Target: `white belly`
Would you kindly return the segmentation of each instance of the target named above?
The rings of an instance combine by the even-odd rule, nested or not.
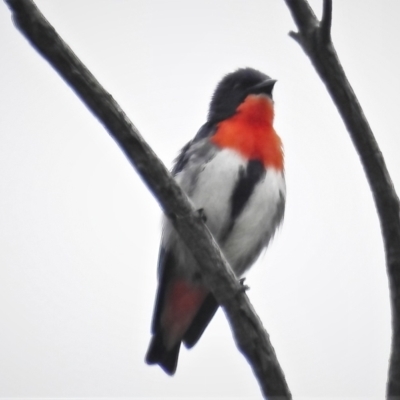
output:
[[[221,236],[231,221],[231,197],[239,176],[239,168],[246,168],[247,161],[233,150],[225,149],[218,152],[210,161],[200,168],[187,168],[176,176],[177,180],[188,194],[196,209],[203,209],[206,217],[206,223],[213,235],[219,243],[226,258],[237,275],[241,275],[255,260],[273,235],[284,211],[282,210],[285,193],[285,184],[283,174],[273,169],[268,169],[265,175],[256,185],[241,213],[237,217],[232,229],[222,244],[220,240]],[[192,270],[193,260],[173,230],[171,224],[167,221],[164,228],[164,245],[174,247],[174,252],[178,255],[182,270],[188,272],[188,268]]]

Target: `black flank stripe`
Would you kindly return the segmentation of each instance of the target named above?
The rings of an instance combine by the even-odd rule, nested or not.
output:
[[[233,228],[235,221],[243,210],[253,191],[257,183],[263,179],[266,173],[265,168],[261,161],[255,159],[249,161],[246,168],[241,167],[239,170],[239,176],[231,198],[231,219],[227,229],[222,236],[221,241],[225,240]]]

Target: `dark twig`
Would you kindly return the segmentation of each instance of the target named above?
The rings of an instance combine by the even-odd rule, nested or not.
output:
[[[345,124],[358,153],[373,195],[381,227],[385,250],[387,270],[390,288],[393,332],[392,341],[392,350],[389,371],[387,393],[389,399],[400,399],[400,204],[380,150],[360,105],[349,83],[338,58],[330,38],[331,14],[331,0],[324,0],[324,7],[323,20],[320,25],[306,0],[285,0],[291,12],[299,31],[297,34],[293,35],[307,54],[328,90]]]
[[[15,24],[34,47],[55,69],[70,86],[105,127],[119,145],[158,201],[166,214],[170,217],[177,230],[198,262],[207,285],[223,308],[230,323],[238,347],[251,365],[259,383],[264,396],[270,398],[291,399],[291,395],[267,333],[251,305],[241,285],[230,268],[202,220],[202,216],[192,208],[187,198],[165,167],[150,148],[110,94],[106,92],[96,79],[80,61],[30,0],[5,0],[13,13]]]
[[[323,43],[328,43],[331,39],[332,14],[332,0],[324,0],[323,5],[323,11],[320,25],[321,35],[321,36]]]

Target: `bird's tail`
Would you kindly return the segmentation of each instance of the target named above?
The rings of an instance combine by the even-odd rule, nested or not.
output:
[[[178,360],[181,342],[180,341],[170,349],[167,349],[163,342],[161,334],[157,334],[152,337],[146,357],[147,364],[158,364],[166,373],[170,375],[174,375],[176,371]]]

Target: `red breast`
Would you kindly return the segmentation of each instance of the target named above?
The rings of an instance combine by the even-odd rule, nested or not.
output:
[[[240,105],[233,116],[219,123],[216,132],[210,140],[216,145],[222,148],[229,148],[237,151],[246,158],[251,159],[257,159],[262,161],[265,167],[273,167],[279,170],[283,170],[283,154],[281,141],[272,126],[274,117],[273,102],[265,96],[261,95],[249,95]]]

